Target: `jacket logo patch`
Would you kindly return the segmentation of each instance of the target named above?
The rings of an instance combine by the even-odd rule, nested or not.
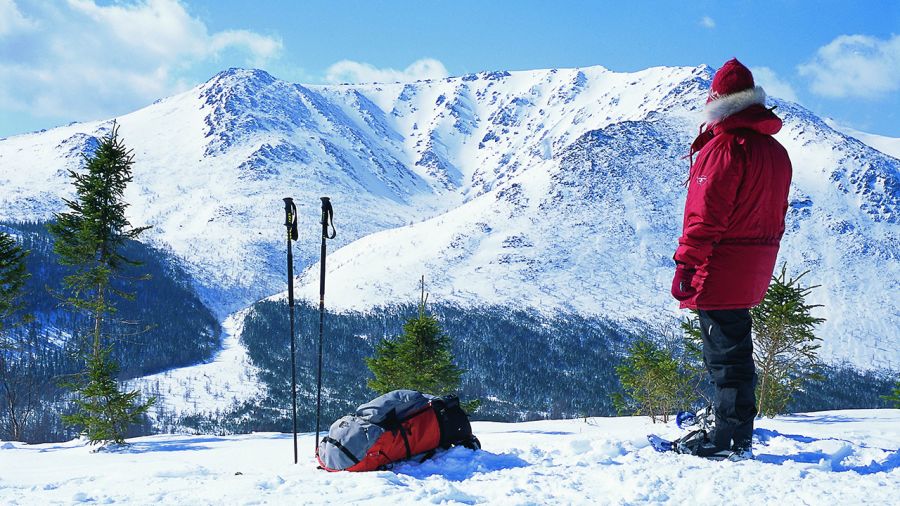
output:
[[[697,177],[697,181],[698,185],[702,185],[706,182],[708,178],[707,176],[702,176],[702,175]]]

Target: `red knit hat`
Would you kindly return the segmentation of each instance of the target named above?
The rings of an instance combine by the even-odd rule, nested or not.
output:
[[[725,96],[740,92],[749,89],[753,89],[755,86],[752,74],[748,68],[741,63],[735,58],[733,58],[724,64],[716,73],[712,82],[707,100],[707,103],[717,100]]]

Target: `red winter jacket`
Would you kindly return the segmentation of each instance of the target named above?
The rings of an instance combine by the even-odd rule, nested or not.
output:
[[[674,259],[697,271],[691,285],[698,290],[695,296],[681,303],[681,308],[712,310],[750,308],[760,303],[769,285],[783,232],[792,168],[787,152],[772,136],[781,129],[782,121],[763,105],[753,105],[716,123],[709,132],[700,135],[692,148],[699,149],[697,159],[690,171],[682,234]]]

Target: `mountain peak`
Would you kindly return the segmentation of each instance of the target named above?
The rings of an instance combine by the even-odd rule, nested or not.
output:
[[[259,69],[249,69],[233,67],[226,70],[220,71],[209,79],[203,86],[206,87],[221,83],[230,82],[235,83],[239,82],[259,86],[268,85],[273,83],[278,80],[266,71]]]
[[[702,74],[706,76],[710,79],[713,77],[717,69],[705,63],[693,68],[698,74]]]

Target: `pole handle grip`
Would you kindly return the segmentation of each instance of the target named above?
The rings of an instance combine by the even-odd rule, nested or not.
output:
[[[329,197],[321,197],[322,205],[322,216],[321,223],[323,227],[322,235],[323,239],[334,239],[336,236],[336,230],[333,223],[333,208]],[[331,232],[329,235],[328,228],[330,224]]]
[[[285,225],[287,228],[290,239],[294,240],[298,240],[297,215],[297,209],[293,199],[289,197],[283,198],[285,205]]]

